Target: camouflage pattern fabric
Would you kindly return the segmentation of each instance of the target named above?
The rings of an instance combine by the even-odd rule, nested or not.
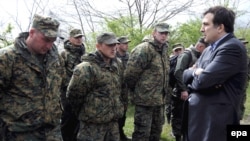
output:
[[[69,40],[66,40],[64,43],[64,48],[65,50],[61,52],[61,56],[64,58],[66,71],[67,76],[66,79],[66,85],[63,89],[62,95],[61,96],[61,100],[63,111],[61,119],[61,128],[62,136],[64,141],[75,141],[76,139],[79,128],[79,123],[80,123],[76,116],[72,112],[72,110],[70,104],[67,102],[66,97],[66,93],[67,87],[73,73],[73,70],[75,66],[81,62],[81,57],[85,52],[85,47],[83,43],[82,46],[77,47],[72,44]],[[79,34],[79,30],[71,30],[72,36],[78,35]]]
[[[144,106],[136,105],[135,108],[135,131],[132,136],[132,140],[135,141],[160,141],[161,134],[163,125],[164,125],[165,120],[164,113],[164,106]],[[152,116],[155,117],[153,121],[152,119]]]
[[[1,140],[12,140],[8,134],[16,135],[14,140],[19,140],[19,135],[25,135],[25,134],[34,136],[34,141],[39,140],[48,140],[48,136],[60,136],[51,134],[52,130],[58,129],[57,133],[61,133],[58,127],[59,125],[61,113],[59,101],[59,97],[63,80],[65,76],[64,64],[63,60],[59,55],[56,46],[53,45],[53,48],[47,53],[42,62],[37,59],[38,58],[29,52],[25,43],[25,39],[28,37],[28,33],[21,33],[15,41],[14,45],[0,49],[0,106],[0,120],[2,121],[1,128],[3,134]],[[40,132],[36,135],[32,135],[31,132]],[[41,135],[40,131],[46,133]],[[60,140],[59,137],[54,140]]]
[[[58,35],[58,28],[60,24],[59,23],[57,20],[53,19],[50,17],[45,17],[35,14],[33,18],[33,20],[32,27],[35,28],[41,32],[47,37],[56,38]]]
[[[125,73],[124,79],[128,87],[132,90],[131,96],[132,101],[135,105],[135,112],[134,121],[135,127],[132,137],[132,141],[145,141],[150,140],[159,141],[162,130],[162,127],[164,123],[164,106],[166,103],[166,99],[168,92],[168,79],[169,63],[169,59],[167,51],[167,45],[165,44],[160,48],[157,42],[143,42],[134,48],[130,54],[130,55]]]
[[[167,51],[167,47],[165,44],[162,49],[157,46],[157,43],[151,42],[143,42],[136,47],[131,51],[126,70],[125,69],[124,79],[128,86],[133,92],[132,95],[133,103],[137,105],[151,106],[155,106],[164,105],[166,102],[166,97],[168,89],[168,83],[169,59]]]
[[[121,100],[122,78],[123,71],[121,70],[122,64],[116,59],[111,59],[111,65],[108,65],[104,62],[103,57],[100,52],[97,51],[94,53],[87,54],[82,57],[83,62],[76,66],[75,68],[67,90],[67,97],[72,107],[72,109],[77,116],[80,121],[88,123],[107,123],[117,119],[123,116],[124,106]],[[81,133],[82,131],[78,131]]]
[[[128,105],[128,98],[129,92],[124,85],[123,89],[124,88],[122,91],[122,96],[124,100],[125,101],[127,102],[123,104],[125,105],[124,108],[124,112],[123,117],[119,118],[118,120],[118,124],[120,136],[121,140],[125,138],[126,138],[126,136],[124,132],[123,127],[125,126],[126,118],[126,113]],[[121,59],[123,66],[123,68],[126,68],[127,62],[129,58],[129,54],[127,51],[123,56],[119,54],[119,53],[117,50],[116,56],[120,59]],[[129,41],[126,37],[123,37],[119,39],[125,39],[123,40],[122,41],[126,42],[130,42]],[[119,41],[121,42],[121,40]]]
[[[113,121],[111,122],[100,124],[95,124],[83,122],[81,122],[80,127],[80,132],[78,135],[77,140],[80,141],[120,141],[120,137],[119,133],[118,126],[117,122]]]
[[[79,47],[75,47],[68,41],[70,40],[66,40],[64,43],[64,48],[65,50],[60,53],[62,54],[60,54],[63,58],[65,62],[66,74],[67,74],[66,81],[66,85],[61,96],[61,100],[63,104],[62,107],[65,108],[66,108],[67,103],[66,100],[66,89],[73,73],[73,68],[81,62],[81,57],[84,53],[85,55],[85,48],[83,44]]]
[[[3,138],[4,140],[5,141],[62,141],[59,126],[58,126],[55,128],[51,126],[48,125],[37,129],[33,131],[25,132],[11,132],[7,130],[3,131],[5,132],[0,132],[4,135],[2,136],[0,136],[2,141]],[[1,124],[0,127],[1,129]]]
[[[82,31],[79,29],[72,29],[70,32],[70,37],[74,37],[74,38],[78,37],[83,36]]]

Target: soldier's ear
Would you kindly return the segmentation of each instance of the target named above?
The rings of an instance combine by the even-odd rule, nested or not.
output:
[[[33,28],[31,28],[29,32],[29,36],[31,36],[31,37],[35,34],[36,30]]]
[[[101,46],[101,44],[99,43],[96,44],[96,49],[99,50],[100,50]]]

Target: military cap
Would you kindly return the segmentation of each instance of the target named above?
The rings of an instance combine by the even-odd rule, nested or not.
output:
[[[178,49],[184,49],[184,47],[181,43],[177,43],[172,46],[173,50],[174,51]]]
[[[103,33],[98,36],[97,37],[97,42],[100,43],[104,43],[108,45],[111,44],[119,43],[119,42],[116,37],[114,33]]]
[[[122,36],[117,39],[119,42],[120,43],[127,43],[131,42],[128,38],[127,36]]]
[[[245,38],[241,38],[243,37],[239,38],[238,39],[244,44],[248,44],[248,42],[249,41],[245,40]]]
[[[83,36],[82,31],[79,29],[72,29],[70,32],[70,37],[74,37],[75,38],[81,36]]]
[[[35,14],[33,18],[33,20],[32,27],[38,30],[44,34],[44,36],[48,37],[52,37],[53,38],[58,36],[58,29],[60,24],[57,20],[50,17],[44,17],[37,14]]]
[[[147,42],[153,39],[154,38],[150,35],[145,35],[142,40],[142,42]]]
[[[169,25],[166,23],[158,23],[155,25],[155,29],[159,32],[169,32]]]
[[[199,38],[198,42],[199,42],[205,45],[205,47],[206,47],[210,44],[206,42],[205,41],[203,37],[202,37],[200,38]]]

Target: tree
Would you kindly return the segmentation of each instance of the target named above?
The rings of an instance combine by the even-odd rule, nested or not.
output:
[[[192,19],[187,21],[187,22],[181,24],[177,24],[179,25],[175,27],[171,33],[170,44],[181,43],[186,47],[188,47],[192,44],[195,44],[197,41],[201,36],[202,35],[200,31],[201,25],[201,19],[199,18],[195,18],[197,19]]]
[[[2,48],[12,44],[13,42],[13,40],[11,36],[11,33],[13,29],[13,26],[10,24],[8,24],[7,29],[6,27],[5,31],[0,34],[0,48]]]

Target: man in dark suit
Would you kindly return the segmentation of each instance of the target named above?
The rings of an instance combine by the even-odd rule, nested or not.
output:
[[[188,109],[189,107],[188,118],[188,130],[186,138],[187,141],[226,141],[226,130],[227,126],[232,124],[236,125],[239,124],[239,113],[240,101],[243,95],[243,91],[246,84],[247,74],[247,55],[246,50],[242,43],[233,36],[234,29],[235,13],[231,10],[221,6],[210,7],[205,13],[204,11],[201,30],[203,34],[206,42],[210,43],[210,46],[204,51],[194,67],[184,71],[183,78],[184,82],[188,84],[190,92],[189,102]]]

